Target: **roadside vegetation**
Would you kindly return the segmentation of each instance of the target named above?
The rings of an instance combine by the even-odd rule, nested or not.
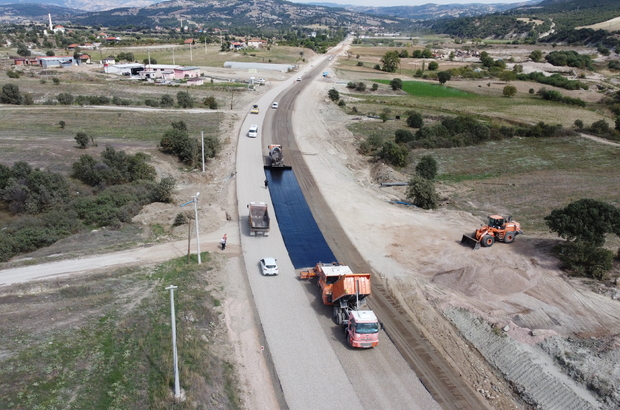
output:
[[[0,300],[6,308],[0,316],[0,344],[12,354],[3,358],[0,374],[0,409],[68,408],[81,409],[142,409],[241,408],[234,366],[230,361],[225,331],[222,327],[220,301],[216,290],[206,291],[212,283],[205,276],[205,270],[217,269],[218,263],[207,251],[201,255],[203,265],[197,265],[195,256],[190,264],[182,257],[153,268],[129,268],[81,279],[59,280],[38,285],[26,284],[4,289],[0,294]],[[171,394],[174,378],[170,319],[170,293],[165,287],[172,284],[179,287],[175,294],[175,303],[180,382],[186,401],[175,403]],[[34,285],[37,292],[30,292]]]

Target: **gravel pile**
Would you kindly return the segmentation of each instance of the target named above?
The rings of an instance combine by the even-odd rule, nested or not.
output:
[[[538,409],[544,410],[567,409],[576,410],[597,409],[606,410],[618,407],[600,403],[584,386],[579,384],[562,372],[561,368],[539,347],[532,347],[518,342],[507,336],[502,329],[492,327],[490,324],[466,310],[457,308],[452,308],[444,311],[444,315],[456,326],[466,339],[476,347],[489,363],[495,366],[514,387],[524,401]],[[557,344],[557,351],[561,350],[562,346]]]

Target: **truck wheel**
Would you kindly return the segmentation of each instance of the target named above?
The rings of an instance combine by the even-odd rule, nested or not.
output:
[[[343,320],[344,316],[343,312],[338,312],[335,318],[336,324],[338,325],[342,325]]]
[[[515,238],[515,233],[513,232],[506,232],[504,238],[504,242],[506,243],[510,243],[514,242]]]
[[[482,241],[481,242],[484,247],[491,247],[494,243],[494,237],[490,235],[485,235],[482,239]]]
[[[332,317],[335,319],[337,316],[340,310],[337,306],[333,306]]]

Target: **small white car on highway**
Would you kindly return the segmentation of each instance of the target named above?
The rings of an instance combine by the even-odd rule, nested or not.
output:
[[[271,257],[266,257],[260,260],[261,271],[264,276],[278,275],[278,267],[276,261],[276,259]]]
[[[256,125],[251,125],[248,132],[248,137],[252,138],[256,138],[258,135],[258,126]]]
[[[278,102],[273,102],[271,108],[273,109],[277,109],[279,105],[278,106]]]

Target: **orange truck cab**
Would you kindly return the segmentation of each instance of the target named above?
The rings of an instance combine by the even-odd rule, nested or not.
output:
[[[373,311],[367,310],[352,310],[349,314],[349,318],[345,326],[345,337],[349,346],[357,348],[369,348],[377,346],[379,342],[379,332],[380,326],[377,318]]]

